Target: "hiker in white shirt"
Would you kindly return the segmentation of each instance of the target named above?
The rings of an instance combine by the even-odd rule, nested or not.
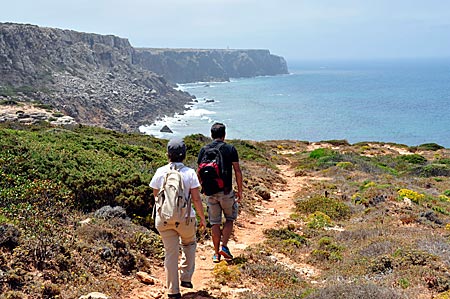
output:
[[[191,207],[188,221],[182,221],[175,223],[168,223],[162,220],[160,216],[156,212],[155,221],[155,226],[160,234],[164,244],[165,254],[165,262],[166,284],[169,298],[181,298],[180,287],[180,279],[181,281],[181,286],[188,288],[194,288],[191,282],[195,267],[195,254],[197,242],[196,237],[196,227],[197,227],[195,210]],[[182,175],[185,195],[185,199],[191,196],[192,202],[200,218],[199,228],[206,229],[206,222],[199,190],[200,184],[195,170],[182,164],[186,156],[186,147],[182,139],[173,139],[168,142],[167,151],[169,160],[169,164],[162,167],[158,168],[150,183],[150,187],[153,188],[153,195],[157,198],[158,194],[164,183],[166,173],[172,168],[177,168]],[[181,246],[182,256],[180,264],[180,276],[178,272],[178,259],[180,244]]]

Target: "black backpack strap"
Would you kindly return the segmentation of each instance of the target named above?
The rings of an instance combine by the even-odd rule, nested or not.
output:
[[[221,143],[217,143],[214,147],[215,148],[219,151],[220,155],[220,160],[221,158],[220,164],[221,162],[221,168],[222,176],[226,176],[227,172],[224,162],[223,155],[220,149],[221,149],[221,147],[225,145],[225,142],[219,142]]]
[[[224,144],[225,146],[225,142],[221,142],[223,141],[219,142],[217,142],[213,147],[213,143],[210,143],[205,146],[205,150],[208,149],[213,148],[220,149]]]
[[[224,145],[225,145],[225,142],[219,142],[213,147],[219,150],[220,152],[220,148]]]

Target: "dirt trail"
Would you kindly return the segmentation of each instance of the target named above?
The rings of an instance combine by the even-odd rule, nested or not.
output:
[[[252,245],[263,242],[264,238],[263,230],[276,227],[281,221],[285,226],[293,209],[293,202],[294,196],[297,191],[308,187],[308,178],[295,176],[294,171],[287,165],[278,165],[284,178],[288,183],[276,186],[271,193],[271,199],[268,201],[262,201],[260,205],[256,207],[258,214],[254,216],[243,213],[240,214],[234,228],[233,239],[229,241],[229,248],[234,256],[238,256],[244,252],[245,248]],[[211,292],[210,285],[214,279],[213,274],[214,264],[211,259],[213,252],[212,241],[208,240],[203,244],[198,244],[196,259],[196,268],[193,279],[194,290],[182,289],[183,298],[211,298],[211,297],[201,297],[201,291],[206,291]],[[156,270],[151,274],[159,280],[155,286],[148,286],[134,292],[129,298],[138,298],[142,299],[159,298],[165,298],[164,292],[161,288],[165,279],[165,275],[163,269]],[[314,275],[314,269],[309,269],[307,265],[300,265],[296,264],[296,269],[303,268],[305,273]],[[240,291],[226,288],[220,290],[235,293]]]

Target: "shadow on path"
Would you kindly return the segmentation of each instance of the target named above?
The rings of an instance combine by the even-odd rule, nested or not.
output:
[[[218,299],[218,298],[213,296],[208,293],[210,292],[204,291],[199,291],[195,292],[191,292],[187,293],[182,296],[183,299],[194,299],[192,298],[201,299]]]

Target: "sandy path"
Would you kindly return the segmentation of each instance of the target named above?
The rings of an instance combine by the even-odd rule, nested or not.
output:
[[[264,230],[276,227],[279,223],[288,221],[290,215],[293,211],[293,201],[295,193],[299,190],[308,186],[308,179],[304,177],[296,177],[293,170],[289,168],[289,165],[279,165],[282,174],[287,183],[286,185],[277,185],[271,193],[271,199],[268,201],[262,201],[260,205],[256,207],[258,214],[254,216],[241,213],[234,227],[233,239],[229,241],[229,247],[232,253],[236,257],[243,253],[248,246],[263,242],[264,238]],[[212,297],[203,297],[200,295],[201,291],[206,291],[211,292],[210,285],[214,279],[213,274],[214,264],[211,259],[213,252],[212,241],[208,240],[203,244],[198,244],[196,259],[196,268],[193,279],[194,290],[182,289],[183,298],[214,298]],[[165,298],[164,292],[161,288],[165,279],[165,275],[163,269],[157,269],[151,274],[158,279],[158,283],[154,286],[147,286],[135,291],[129,298],[138,298],[142,299],[159,298]],[[225,288],[228,291],[234,292],[231,289]]]
[[[293,171],[289,169],[287,165],[280,165],[280,170],[284,174],[287,184],[278,186],[271,193],[271,201],[263,201],[260,206],[256,206],[258,214],[254,216],[244,214],[240,214],[234,228],[233,237],[228,244],[232,254],[236,257],[243,253],[246,247],[262,242],[264,238],[263,230],[275,227],[277,222],[287,219],[292,212],[293,205],[292,202],[293,196],[299,187],[298,178],[295,177]],[[196,269],[193,280],[194,290],[202,290],[207,288],[208,284],[213,278],[212,271],[215,265],[211,259],[213,253],[212,240],[205,244],[199,245],[196,262]]]

